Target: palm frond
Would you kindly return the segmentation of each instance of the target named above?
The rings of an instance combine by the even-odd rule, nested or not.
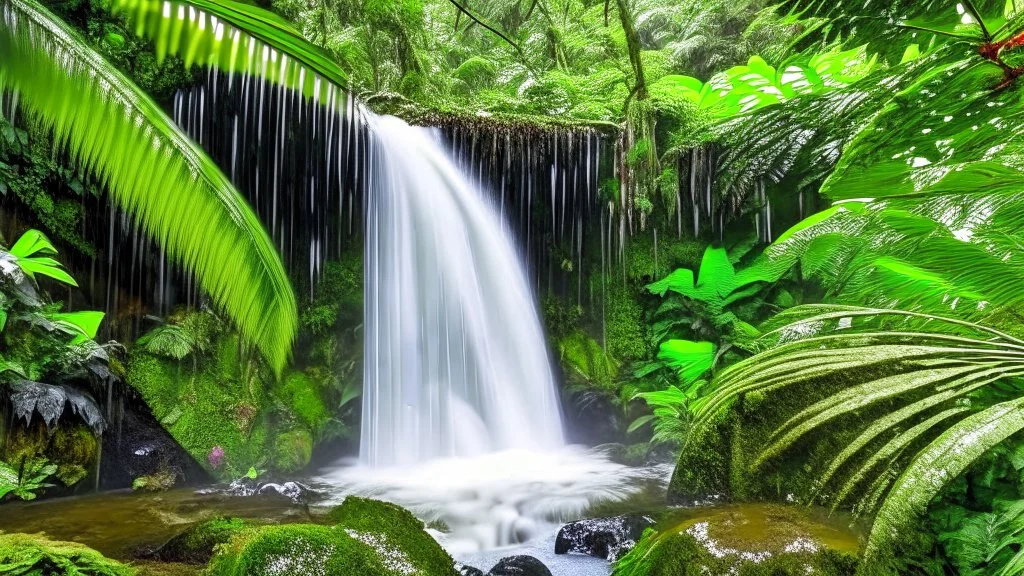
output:
[[[187,67],[193,63],[217,68],[225,72],[250,74],[328,102],[331,97],[337,98],[331,87],[346,87],[347,76],[334,61],[307,40],[286,21],[273,13],[251,5],[229,0],[108,0],[113,11],[127,16],[134,22],[136,34],[154,41],[159,60],[170,54],[180,55]]]
[[[0,90],[19,92],[26,108],[54,131],[56,141],[63,145],[80,168],[98,175],[114,203],[133,216],[166,251],[169,257],[193,273],[201,286],[232,319],[245,340],[256,345],[275,369],[280,370],[287,360],[298,327],[295,298],[283,265],[260,221],[214,163],[185,136],[149,97],[86,45],[78,35],[33,0],[0,0],[3,24],[0,30]]]
[[[765,325],[759,353],[720,372],[713,393],[695,403],[694,422],[697,427],[709,426],[726,406],[742,394],[778,392],[790,388],[825,390],[820,398],[809,396],[805,407],[778,425],[750,471],[778,457],[842,419],[844,428],[854,433],[852,439],[827,465],[809,499],[829,500],[837,507],[856,493],[866,477],[876,478],[864,491],[859,510],[870,513],[879,499],[882,503],[868,544],[876,550],[888,545],[889,537],[904,529],[942,487],[991,446],[1024,427],[1023,401],[1002,402],[999,385],[1024,376],[1024,341],[994,329],[962,320],[916,312],[835,305],[811,305],[792,308]],[[892,474],[871,475],[882,466],[907,469],[895,482]],[[837,476],[844,482],[833,490],[826,489]]]

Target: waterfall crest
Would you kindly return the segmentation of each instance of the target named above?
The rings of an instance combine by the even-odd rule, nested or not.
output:
[[[537,311],[525,272],[493,206],[457,170],[431,132],[391,117],[370,118],[371,134],[365,250],[365,346],[363,407],[360,461],[371,466],[403,465],[449,456],[471,456],[510,448],[553,450],[564,444],[554,380]]]

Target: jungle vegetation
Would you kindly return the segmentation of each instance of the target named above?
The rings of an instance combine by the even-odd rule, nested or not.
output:
[[[549,330],[582,395],[609,397],[645,450],[662,443],[682,454],[677,475],[690,473],[694,451],[720,449],[729,462],[724,477],[706,482],[760,498],[771,492],[758,479],[792,476],[792,499],[855,511],[870,525],[861,568],[866,573],[1022,573],[1024,525],[1021,509],[1024,331],[1020,314],[1022,179],[1020,76],[1024,75],[1024,7],[1013,0],[826,2],[815,0],[751,1],[425,0],[275,0],[258,7],[226,0],[67,2],[0,0],[5,25],[0,34],[0,92],[30,113],[36,130],[66,154],[58,179],[105,192],[193,275],[231,326],[205,330],[196,310],[170,318],[135,344],[143,360],[171,360],[188,373],[188,390],[155,384],[148,400],[165,412],[204,381],[197,362],[214,357],[232,328],[264,357],[229,379],[246,389],[244,407],[262,408],[263,390],[278,399],[318,390],[283,410],[285,448],[342,433],[338,416],[355,395],[336,372],[349,362],[326,335],[352,302],[351,270],[338,270],[337,298],[300,301],[265,229],[223,173],[167,116],[152,70],[171,65],[185,85],[196,68],[253,75],[328,103],[346,89],[374,108],[418,118],[454,116],[472,123],[496,116],[529,125],[596,126],[614,133],[619,170],[607,193],[637,219],[637,234],[675,219],[680,188],[688,178],[677,169],[694,150],[713,145],[724,150],[707,194],[731,227],[714,237],[676,238],[672,271],[654,265],[613,288],[611,326],[600,335],[560,302],[546,308]],[[56,349],[87,346],[93,355],[99,316],[63,312],[35,293],[37,274],[73,286],[45,235],[29,233],[3,253],[5,334],[31,315]],[[63,386],[61,377],[94,357],[19,355],[4,345],[5,390],[13,397],[33,386]],[[765,243],[746,228],[767,197],[802,201],[809,194],[827,206]],[[36,199],[26,188],[27,129],[5,118],[0,193]],[[37,461],[15,476],[0,462],[0,492],[27,497],[57,470]],[[297,337],[330,341],[310,349],[316,365],[299,376],[286,368]],[[747,446],[701,444],[726,427],[748,429]],[[88,422],[90,406],[65,386],[60,390]],[[67,233],[53,212],[37,209],[39,220]],[[637,574],[637,556],[626,556],[618,573]],[[140,46],[148,64],[126,57],[126,47]]]

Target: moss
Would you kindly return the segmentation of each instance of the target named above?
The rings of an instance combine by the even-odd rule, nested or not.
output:
[[[139,477],[133,480],[132,489],[137,491],[154,492],[164,491],[171,488],[175,485],[178,474],[168,469],[161,469],[153,474]]]
[[[605,330],[608,352],[613,356],[625,362],[638,360],[648,357],[652,352],[647,331],[647,324],[644,318],[644,310],[639,289],[618,284],[614,280],[609,282],[607,294],[605,317]]]
[[[419,573],[425,576],[457,576],[452,559],[432,537],[424,531],[424,524],[408,511],[394,504],[349,495],[341,505],[334,508],[328,514],[328,519],[347,531],[381,537],[391,545],[401,550]]]
[[[373,549],[347,534],[343,529],[318,525],[295,524],[248,529],[236,533],[227,544],[219,546],[206,571],[209,576],[314,576],[326,574],[380,576],[397,576],[403,572],[388,567]]]
[[[272,394],[284,403],[298,421],[315,435],[319,434],[330,419],[331,414],[324,401],[320,386],[304,372],[291,371],[282,378],[279,384],[272,389]]]
[[[288,473],[295,472],[304,468],[308,465],[312,456],[313,444],[313,438],[307,430],[294,430],[277,436],[275,440],[272,464],[278,470]]]
[[[0,451],[0,460],[17,463],[26,459],[43,458],[57,466],[56,478],[66,486],[72,486],[87,476],[89,468],[93,466],[98,455],[98,440],[86,426],[61,422],[51,429],[38,420],[29,426],[17,425],[12,429]]]
[[[164,562],[196,564],[206,564],[212,558],[216,545],[227,544],[231,538],[246,528],[247,524],[239,519],[215,518],[191,526],[180,534],[174,537],[161,547],[156,554],[159,559]]]
[[[612,576],[703,576],[709,574],[730,574],[738,576],[805,576],[810,575],[833,576],[853,576],[856,571],[857,562],[854,556],[829,550],[773,554],[756,561],[733,554],[713,554],[693,536],[684,532],[679,532],[662,536],[649,529],[639,544],[617,564]]]
[[[50,575],[71,574],[83,576],[131,576],[135,574],[134,570],[117,562],[106,558],[94,550],[78,543],[54,541],[40,535],[12,534],[0,534],[0,574],[21,575]]]
[[[262,467],[266,459],[271,422],[266,412],[252,402],[249,387],[235,379],[223,377],[237,370],[222,366],[230,357],[233,364],[239,364],[235,350],[229,340],[218,347],[219,361],[212,367],[193,372],[187,362],[181,364],[153,356],[140,351],[134,351],[129,360],[127,380],[138,391],[150,407],[154,415],[182,447],[210,472],[224,479],[239,475],[251,466]],[[214,469],[207,458],[214,446],[220,446],[225,452],[224,465]]]
[[[571,334],[559,340],[558,345],[561,362],[571,383],[584,384],[614,393],[620,364],[612,357],[604,351],[600,344],[578,329]]]

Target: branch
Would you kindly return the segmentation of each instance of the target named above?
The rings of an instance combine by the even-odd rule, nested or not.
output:
[[[496,29],[492,27],[478,18],[456,0],[449,0],[459,11],[484,28],[496,35],[502,39],[514,48],[527,67],[532,72],[532,68],[528,62],[526,56],[518,44]]]

